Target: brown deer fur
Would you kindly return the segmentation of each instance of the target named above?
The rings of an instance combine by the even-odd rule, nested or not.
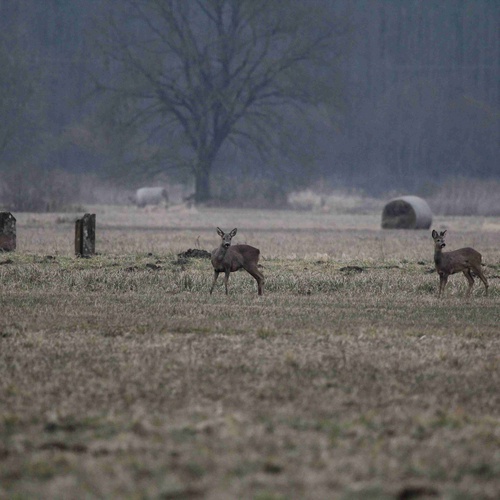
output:
[[[264,277],[258,268],[258,262],[260,254],[259,249],[253,247],[245,244],[231,245],[231,238],[237,234],[237,227],[228,233],[225,233],[217,226],[217,232],[221,238],[221,245],[212,251],[211,260],[214,270],[214,278],[210,290],[211,295],[220,272],[225,272],[224,282],[226,295],[228,294],[228,281],[230,273],[243,269],[253,276],[257,282],[258,286],[258,295],[262,295],[263,291]]]
[[[474,249],[469,247],[447,252],[441,251],[445,246],[444,237],[447,230],[438,233],[433,229],[432,234],[435,247],[434,258],[436,269],[440,277],[439,296],[443,293],[449,276],[462,271],[468,281],[468,287],[467,296],[470,296],[474,282],[472,271],[484,282],[486,296],[488,293],[488,282],[481,269],[482,257],[480,253]]]

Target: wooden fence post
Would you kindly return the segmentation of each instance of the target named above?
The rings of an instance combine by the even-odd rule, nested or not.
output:
[[[0,212],[0,251],[15,251],[16,247],[16,220],[14,216],[9,212]]]
[[[77,219],[75,225],[75,255],[82,257],[89,257],[95,254],[95,236],[96,214],[85,214],[81,219]]]

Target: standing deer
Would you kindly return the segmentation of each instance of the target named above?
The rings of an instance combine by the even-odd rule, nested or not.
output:
[[[474,282],[472,271],[481,279],[484,284],[486,297],[488,294],[488,282],[481,269],[482,255],[472,248],[468,247],[448,252],[441,252],[445,245],[444,238],[446,230],[438,233],[433,229],[432,234],[435,247],[434,258],[436,269],[440,277],[439,296],[443,293],[449,276],[458,272],[463,272],[468,281],[469,286],[466,297],[470,296]]]
[[[212,251],[211,260],[214,270],[214,278],[210,290],[211,295],[220,272],[224,272],[225,276],[224,280],[226,295],[228,294],[228,281],[230,273],[243,269],[253,276],[257,282],[258,286],[258,295],[262,295],[263,291],[264,277],[258,269],[258,262],[260,253],[259,249],[253,247],[245,244],[240,244],[231,246],[231,239],[237,234],[237,227],[228,233],[224,233],[218,226],[217,231],[222,240],[220,246]]]

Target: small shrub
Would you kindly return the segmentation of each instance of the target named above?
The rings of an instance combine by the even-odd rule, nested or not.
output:
[[[0,186],[0,198],[5,209],[20,212],[45,212],[58,211],[69,208],[79,194],[79,184],[75,176],[59,170],[47,170],[31,165],[24,165],[12,169],[2,177],[2,182]]]
[[[288,203],[291,208],[298,210],[321,210],[325,206],[326,200],[325,196],[314,192],[311,190],[303,190],[305,191],[293,192],[288,195]]]
[[[358,192],[340,191],[332,191],[328,193],[320,193],[310,189],[300,191],[290,192],[287,199],[290,208],[297,210],[342,214],[356,214],[369,213],[380,210],[383,204],[382,200],[368,197],[363,194]]]
[[[285,207],[287,203],[286,193],[282,183],[261,178],[236,178],[224,176],[214,176],[212,183],[212,204],[222,206],[235,206],[253,208],[278,208]]]

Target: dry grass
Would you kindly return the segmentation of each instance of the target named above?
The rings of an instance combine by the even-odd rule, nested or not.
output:
[[[500,190],[500,180],[493,179],[487,180],[482,180],[462,178],[458,177],[449,179],[430,195],[428,201],[433,211],[445,215],[456,215],[463,214],[479,216],[500,216],[500,198],[498,194]]]
[[[330,214],[225,210],[145,210],[96,207],[99,256],[86,260],[72,257],[72,216],[18,214],[18,253],[0,255],[0,498],[209,498],[296,499],[429,498],[436,495],[452,499],[496,498],[500,487],[500,336],[500,218],[439,218],[434,227],[449,229],[448,247],[473,245],[484,254],[491,293],[487,299],[478,283],[471,300],[465,301],[466,281],[462,274],[451,277],[445,300],[436,300],[438,277],[432,273],[432,242],[429,231],[381,231],[379,215],[335,216]],[[240,228],[235,240],[260,246],[266,281],[265,296],[257,297],[255,281],[244,272],[231,275],[227,298],[221,281],[211,297],[208,293],[212,274],[209,260],[179,260],[176,254],[191,247],[210,249],[218,243],[215,226]]]
[[[287,201],[290,207],[297,210],[308,210],[325,213],[344,214],[368,214],[377,211],[381,212],[385,202],[381,199],[371,198],[363,194],[349,193],[342,191],[333,191],[327,194],[323,193],[319,193],[311,189],[294,192],[289,193]]]

